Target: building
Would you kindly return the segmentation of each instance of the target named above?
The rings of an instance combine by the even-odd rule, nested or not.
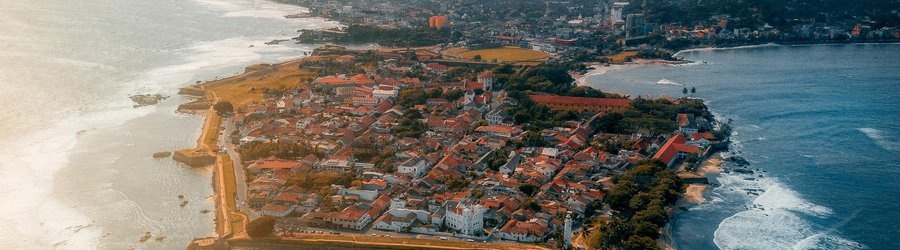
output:
[[[473,203],[475,202],[470,203],[465,199],[458,202],[452,201],[448,201],[446,204],[447,207],[444,222],[446,226],[462,234],[469,235],[480,235],[483,231],[483,222],[484,208],[480,205]]]
[[[430,170],[431,166],[430,162],[422,156],[417,156],[419,157],[412,158],[402,163],[398,168],[397,173],[399,174],[411,176],[413,178],[418,178],[422,176]]]
[[[491,125],[489,126],[481,126],[476,128],[475,132],[481,134],[510,138],[517,136],[522,132],[518,127],[514,127],[501,125]]]
[[[290,206],[275,204],[270,203],[262,207],[261,212],[264,215],[269,216],[280,217],[284,217],[290,214],[294,210],[295,206]]]
[[[379,99],[374,97],[353,97],[352,100],[353,105],[368,106],[377,106]]]
[[[485,118],[489,125],[510,125],[508,121],[512,119],[511,118],[509,114],[503,109],[502,108],[498,108],[486,114]]]
[[[449,25],[449,19],[445,16],[431,16],[429,19],[429,27],[431,28],[435,28],[440,29],[445,27]]]
[[[350,206],[339,212],[333,216],[326,218],[326,221],[330,222],[337,227],[346,229],[361,230],[371,221],[371,218],[367,212],[367,209],[364,209],[359,206]]]
[[[684,157],[690,154],[697,154],[701,151],[699,147],[685,144],[687,139],[679,133],[677,133],[672,137],[654,154],[653,159],[658,159],[665,163],[668,167],[672,167],[672,166],[677,159]]]
[[[549,224],[544,221],[534,218],[527,221],[510,220],[499,230],[498,237],[505,240],[530,243],[538,242],[542,242],[550,231]]]
[[[625,8],[628,4],[629,6],[629,2],[615,2],[611,8],[609,12],[610,13],[609,17],[609,21],[611,25],[620,25],[624,23],[624,20],[622,19],[624,7]]]
[[[554,110],[571,110],[579,112],[587,111],[596,112],[607,112],[616,111],[629,106],[631,101],[628,99],[602,98],[576,97],[549,95],[529,95],[530,99],[535,102],[549,107]]]
[[[372,96],[380,100],[397,97],[399,91],[392,86],[384,85],[380,85],[372,91]]]
[[[300,168],[302,163],[298,161],[293,161],[283,160],[272,157],[269,158],[256,160],[247,167],[248,171],[255,174],[258,174],[263,171],[288,170],[294,170]]]
[[[492,91],[492,87],[494,83],[494,76],[493,72],[489,71],[485,71],[477,76],[477,81],[483,84],[482,88],[486,91]]]

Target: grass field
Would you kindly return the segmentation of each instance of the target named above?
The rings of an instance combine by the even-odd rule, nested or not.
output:
[[[628,51],[630,52],[621,52],[617,54],[609,56],[604,56],[611,61],[608,62],[613,63],[624,63],[628,57],[633,57],[638,53],[633,51]]]
[[[444,55],[448,56],[473,60],[475,57],[480,55],[483,61],[494,61],[524,65],[531,65],[539,63],[547,59],[550,55],[544,52],[519,48],[519,47],[508,46],[506,47],[478,50],[468,50],[464,48],[452,48],[444,51]]]
[[[271,89],[294,88],[310,82],[318,75],[316,73],[305,70],[299,69],[300,60],[295,60],[279,64],[269,65],[256,65],[248,67],[245,73],[240,75],[206,83],[202,85],[204,89],[214,92],[220,101],[228,101],[232,103],[236,109],[246,106],[257,100],[261,100],[265,89]]]

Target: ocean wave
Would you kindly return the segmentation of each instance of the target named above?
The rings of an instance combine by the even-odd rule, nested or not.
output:
[[[79,114],[59,123],[55,127],[10,140],[4,150],[0,150],[0,170],[0,199],[8,201],[0,210],[0,222],[7,226],[0,228],[0,248],[39,249],[53,245],[65,249],[91,249],[97,247],[102,229],[95,226],[86,226],[92,224],[92,219],[63,204],[53,196],[54,190],[54,173],[67,165],[71,152],[77,143],[76,134],[80,131],[98,128],[118,126],[128,120],[149,114],[155,109],[144,109],[132,110],[131,106],[121,107],[114,107],[104,110]]]
[[[881,148],[891,151],[898,151],[900,148],[900,142],[893,138],[889,138],[884,135],[883,131],[873,128],[869,128],[865,127],[863,128],[858,128],[857,130],[863,133],[868,137],[876,142]]]
[[[684,53],[696,52],[705,51],[712,51],[733,50],[742,49],[772,47],[782,46],[774,43],[765,43],[767,44],[753,45],[749,45],[729,47],[709,47],[699,48],[687,49],[676,52],[673,56],[680,57]]]
[[[683,84],[667,79],[662,79],[656,82],[657,85],[669,85],[680,86],[684,86]]]
[[[829,228],[821,228],[804,217],[828,218],[833,215],[833,209],[809,202],[801,198],[799,194],[780,183],[775,178],[761,178],[754,181],[746,180],[737,175],[724,175],[718,180],[735,191],[733,195],[739,195],[741,189],[760,189],[764,190],[760,195],[747,204],[748,210],[737,213],[723,220],[715,231],[713,240],[717,247],[724,249],[851,249],[863,247],[859,243],[842,238],[834,233],[839,225]]]

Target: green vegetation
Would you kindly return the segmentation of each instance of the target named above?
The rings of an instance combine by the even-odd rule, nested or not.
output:
[[[226,101],[218,101],[213,107],[217,114],[222,115],[233,112],[234,111],[234,107],[233,106],[230,102]]]
[[[238,149],[241,159],[245,161],[251,161],[272,156],[282,159],[295,159],[304,157],[310,154],[318,155],[318,153],[312,148],[304,144],[295,144],[279,142],[277,143],[270,143],[251,142]]]
[[[629,107],[621,111],[608,113],[595,120],[593,126],[597,128],[597,132],[612,133],[622,134],[623,133],[632,133],[644,128],[651,133],[658,134],[669,133],[677,128],[675,121],[678,113],[688,113],[693,114],[698,117],[707,117],[711,116],[702,100],[680,99],[679,105],[664,99],[651,100],[638,98],[632,101]]]
[[[392,128],[394,134],[399,138],[411,137],[414,138],[419,138],[421,134],[428,130],[428,125],[418,120],[422,118],[422,116],[418,111],[414,110],[406,110],[403,115],[399,120],[399,125]]]
[[[247,234],[252,238],[258,238],[267,236],[273,232],[276,221],[275,217],[269,216],[264,216],[250,222],[247,226]]]
[[[615,184],[608,193],[606,200],[612,209],[619,213],[614,217],[597,221],[596,227],[590,231],[589,244],[593,247],[601,249],[658,249],[655,239],[659,237],[659,231],[668,221],[667,207],[675,203],[682,192],[682,182],[672,170],[666,169],[664,164],[657,160],[639,163],[638,166],[615,178]]]
[[[292,184],[308,190],[318,190],[331,185],[342,185],[346,187],[350,186],[355,177],[355,176],[352,172],[348,173],[319,172],[321,173],[311,173],[294,175],[288,180],[288,185]]]

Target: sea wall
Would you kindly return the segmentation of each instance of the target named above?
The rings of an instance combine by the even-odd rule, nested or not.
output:
[[[193,167],[202,167],[210,165],[215,163],[216,157],[201,150],[195,149],[183,149],[175,152],[173,156],[173,160],[180,162]]]

